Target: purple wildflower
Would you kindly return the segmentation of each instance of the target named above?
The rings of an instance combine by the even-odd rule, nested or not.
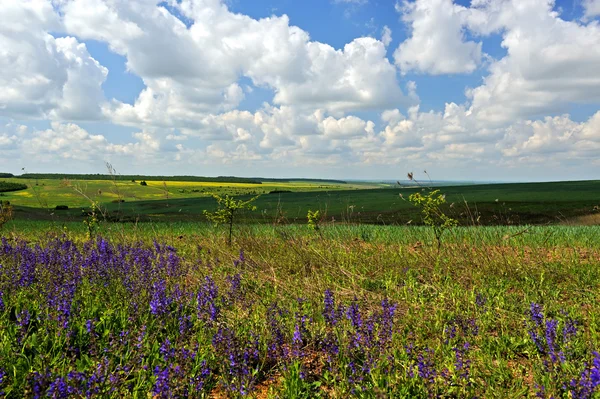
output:
[[[161,279],[153,284],[152,297],[150,303],[150,310],[153,315],[158,316],[162,315],[166,313],[171,302],[166,293],[166,284],[165,280]]]
[[[484,308],[487,303],[487,298],[480,293],[477,293],[475,300],[475,302],[478,308]]]
[[[52,398],[66,398],[70,397],[69,392],[68,385],[65,379],[60,377],[54,380],[50,385],[48,389],[48,396]]]
[[[362,321],[358,303],[356,298],[355,297],[348,309],[346,314],[347,318],[351,321],[353,326],[355,329],[359,329],[362,325]]]
[[[546,345],[551,359],[553,363],[557,362],[558,358],[556,352],[556,335],[558,323],[556,320],[547,320],[545,324],[545,331]]]
[[[417,360],[418,376],[430,384],[433,383],[437,373],[435,369],[435,364],[433,358],[434,352],[432,349],[426,348],[425,350],[417,355]]]
[[[155,381],[153,389],[153,393],[160,398],[170,398],[169,375],[169,367],[162,368],[157,365],[154,370]]]
[[[327,289],[325,292],[324,301],[324,306],[323,315],[327,323],[334,326],[338,323],[338,318],[336,314],[334,296],[331,290]]]
[[[197,301],[198,317],[205,320],[207,319],[213,322],[217,320],[220,310],[220,309],[217,303],[218,295],[218,288],[211,277],[207,276],[197,295]]]
[[[537,326],[541,327],[543,323],[544,317],[542,310],[543,310],[542,306],[533,302],[530,305],[530,318]]]
[[[591,365],[586,364],[583,371],[580,374],[579,379],[572,379],[567,389],[570,393],[570,397],[577,399],[591,399],[597,387],[600,386],[600,354],[597,352],[593,352],[594,358]]]
[[[86,330],[89,335],[93,330],[94,328],[94,324],[93,321],[88,319],[86,322]]]
[[[470,371],[470,360],[468,359],[465,360],[465,356],[470,348],[469,342],[466,342],[461,349],[456,347],[452,349],[455,353],[455,371],[459,376],[461,378],[467,380],[469,379]]]
[[[241,277],[239,273],[232,276],[227,276],[227,280],[230,286],[228,292],[228,297],[230,302],[235,302],[242,299],[243,297],[242,289],[241,284]]]

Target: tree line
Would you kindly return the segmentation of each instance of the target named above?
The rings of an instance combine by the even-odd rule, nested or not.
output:
[[[255,179],[226,176],[213,177],[191,176],[158,176],[136,175],[121,175],[99,174],[83,174],[35,173],[27,173],[19,176],[20,178],[29,179],[58,179],[81,180],[107,180],[130,181],[173,181],[196,182],[213,182],[232,183],[263,184],[260,180]]]
[[[27,186],[24,184],[1,181],[0,182],[0,193],[2,192],[6,192],[17,191],[27,189]]]

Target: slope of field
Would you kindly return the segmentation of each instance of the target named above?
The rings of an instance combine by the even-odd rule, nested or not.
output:
[[[572,182],[568,183],[516,184],[441,187],[447,198],[448,204],[445,209],[447,213],[460,220],[463,225],[478,224],[503,224],[558,223],[573,217],[591,214],[600,201],[600,182]],[[324,192],[300,192],[261,196],[256,202],[259,212],[243,215],[247,222],[270,222],[277,219],[289,222],[305,222],[307,211],[319,209],[323,216],[323,221],[388,224],[421,223],[418,210],[406,198],[416,190],[412,189],[399,189],[344,190]],[[121,211],[127,215],[150,216],[154,218],[169,220],[186,220],[191,217],[195,220],[202,220],[201,212],[205,209],[214,210],[214,201],[210,198],[199,198],[125,203],[121,205]],[[112,203],[109,209],[116,210],[116,206]]]
[[[109,203],[121,198],[127,202],[138,201],[184,199],[203,197],[209,197],[211,193],[235,195],[248,195],[267,194],[273,191],[288,191],[295,192],[320,191],[353,190],[374,188],[379,186],[375,184],[347,183],[327,183],[320,181],[297,181],[249,183],[168,181],[146,180],[147,186],[140,185],[140,181],[118,181],[114,183],[108,180],[92,180],[76,181],[53,179],[42,179],[34,180],[28,179],[15,178],[6,180],[14,184],[26,185],[27,189],[20,192],[5,195],[14,205],[35,208],[53,208],[58,205],[65,205],[71,207],[84,207],[90,205],[90,199],[102,203]]]
[[[303,182],[277,183],[264,183],[259,186],[239,183],[228,183],[148,182],[147,188],[131,182],[118,183],[116,190],[109,182],[91,181],[78,184],[88,196],[103,204],[110,215],[127,220],[203,220],[202,211],[214,209],[215,201],[207,194],[211,192],[249,197],[258,194],[263,194],[256,202],[259,211],[242,215],[244,222],[305,222],[308,209],[320,210],[324,221],[388,224],[419,224],[421,219],[417,209],[406,200],[410,194],[422,188],[378,188],[374,185],[360,184],[327,184]],[[447,205],[444,210],[464,225],[487,224],[531,224],[561,223],[582,218],[589,221],[600,205],[600,181],[580,181],[572,182],[497,184],[437,187],[446,195]],[[65,187],[53,180],[40,181],[41,186],[8,195],[7,199],[17,206],[17,218],[47,218],[48,211],[40,211],[40,202],[48,204],[48,208],[52,209],[57,205],[67,205],[71,207],[89,207],[89,200],[74,191],[72,187]],[[80,215],[78,210],[54,213],[53,217],[68,219]],[[113,203],[118,197],[117,190],[121,193],[124,203]]]

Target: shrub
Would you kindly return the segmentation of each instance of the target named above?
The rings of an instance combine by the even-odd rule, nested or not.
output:
[[[307,217],[307,222],[309,227],[313,230],[320,233],[320,229],[321,215],[319,210],[314,211],[310,210],[308,210]]]
[[[144,180],[140,182],[140,185],[143,186],[147,186],[147,184],[145,180]]]
[[[430,226],[433,230],[436,241],[437,241],[438,249],[441,247],[442,240],[442,236],[445,232],[453,227],[457,226],[458,222],[444,213],[440,206],[446,203],[445,195],[440,193],[440,190],[432,190],[423,195],[420,192],[414,193],[409,196],[409,201],[421,209],[421,212],[425,225]]]
[[[66,205],[57,205],[55,208],[55,210],[59,211],[60,210],[67,210],[70,208]]]
[[[204,210],[204,215],[211,221],[217,225],[220,224],[224,224],[228,225],[228,244],[231,245],[232,239],[232,233],[235,216],[239,211],[246,210],[254,211],[257,207],[251,204],[259,197],[257,196],[245,201],[241,200],[235,200],[235,198],[228,195],[222,197],[216,194],[212,194],[213,198],[218,201],[218,209],[213,213]]]
[[[92,240],[95,236],[99,223],[98,213],[100,212],[97,202],[92,202],[91,206],[91,210],[88,212],[82,210],[83,215],[84,213],[85,218],[83,222],[86,227],[87,231],[87,236],[88,240]]]

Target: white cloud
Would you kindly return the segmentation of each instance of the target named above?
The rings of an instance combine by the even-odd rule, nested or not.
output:
[[[384,42],[369,38],[360,38],[348,43],[341,51],[320,42],[311,41],[307,32],[291,25],[287,16],[265,18],[258,20],[231,12],[218,0],[188,0],[168,2],[190,21],[190,28],[165,8],[147,0],[126,1],[122,0],[63,0],[61,9],[68,32],[81,38],[107,41],[113,49],[126,57],[129,70],[141,77],[147,87],[133,104],[114,103],[104,107],[104,114],[118,123],[136,125],[190,127],[207,114],[236,108],[245,95],[237,83],[242,76],[250,77],[255,85],[272,89],[275,93],[273,104],[324,109],[339,115],[356,110],[376,109],[382,106],[409,102],[401,91],[394,66],[387,60]]]
[[[587,121],[582,123],[573,122],[568,115],[553,117],[547,117],[542,120],[520,122],[507,128],[505,136],[497,145],[504,156],[515,157],[532,156],[537,154],[544,155],[562,154],[570,157],[595,159],[600,149],[600,111]]]
[[[329,117],[322,122],[322,130],[326,137],[333,138],[348,138],[366,135],[366,131],[367,123],[359,118],[352,116],[347,117],[336,120],[334,117]]]
[[[600,0],[583,0],[582,4],[584,8],[585,12],[585,18],[592,18],[598,16],[600,16]]]
[[[464,30],[469,13],[467,8],[454,4],[452,0],[420,0],[410,1],[406,0],[401,4],[397,2],[396,9],[401,12],[403,21],[411,27],[411,36],[398,47],[394,54],[395,63],[404,74],[411,71],[436,75],[443,74],[470,73],[474,71],[480,63],[482,56],[482,44],[466,40]]]
[[[14,136],[10,136],[7,134],[0,134],[0,148],[3,149],[11,148],[16,141],[17,137],[13,135]]]
[[[597,70],[600,63],[600,25],[596,22],[583,23],[563,20],[554,8],[554,0],[473,0],[470,9],[456,4],[449,0],[417,0],[396,5],[403,14],[403,19],[412,26],[412,35],[395,51],[395,62],[403,72],[411,71],[438,74],[473,72],[481,62],[481,44],[465,40],[465,30],[470,31],[472,35],[484,37],[493,34],[502,34],[502,45],[508,54],[499,60],[489,60],[489,73],[481,86],[466,90],[472,112],[481,120],[496,126],[513,122],[520,119],[564,112],[567,105],[574,103],[595,103],[600,101],[600,75]],[[591,2],[586,4],[588,12],[593,6]]]
[[[164,143],[160,138],[164,133],[142,131],[134,134],[131,142],[117,144],[109,141],[106,136],[90,133],[76,124],[54,122],[49,130],[31,130],[18,134],[10,133],[18,130],[23,132],[23,127],[11,126],[0,132],[0,152],[11,151],[13,161],[25,162],[33,158],[41,164],[79,162],[88,165],[112,159],[142,165],[146,168],[163,167],[167,164],[210,165],[228,165],[235,167],[265,165],[269,167],[305,167],[309,165],[333,166],[343,164],[350,168],[366,166],[420,168],[514,168],[539,165],[543,160],[552,160],[553,164],[564,162],[584,168],[595,160],[600,149],[600,111],[585,122],[575,122],[567,115],[535,120],[520,121],[502,128],[491,129],[481,125],[463,106],[449,102],[443,112],[421,112],[417,106],[410,108],[406,116],[396,109],[386,111],[381,114],[382,128],[375,130],[375,123],[352,116],[337,119],[319,112],[312,114],[299,114],[289,108],[269,108],[254,113],[235,111],[212,116],[211,126],[221,125],[230,138],[219,140],[206,140],[204,134],[212,132],[210,128],[196,136],[171,134]]]
[[[63,165],[70,162],[81,163],[88,165],[100,164],[115,157],[121,161],[133,162],[137,161],[160,165],[168,154],[167,148],[150,132],[139,132],[132,135],[135,140],[129,142],[116,144],[110,141],[103,135],[90,133],[78,125],[73,123],[52,122],[50,129],[40,130],[27,128],[26,132],[19,136],[13,136],[11,145],[16,150],[14,159],[20,158],[21,162],[45,164],[58,164]],[[0,142],[2,142],[2,134],[0,134]]]
[[[392,41],[392,31],[387,25],[383,27],[381,41],[387,48],[391,43]]]
[[[477,9],[469,23],[473,31],[487,34],[493,31],[501,31],[503,36],[502,46],[506,48],[508,54],[503,58],[491,64],[489,68],[490,74],[484,78],[484,84],[466,92],[472,101],[472,111],[477,117],[490,123],[505,123],[542,114],[551,114],[562,111],[569,103],[591,103],[600,101],[600,75],[597,70],[600,63],[600,27],[597,23],[581,24],[575,21],[564,21],[553,9],[553,1],[489,0],[482,7]]]
[[[41,0],[26,0],[22,2],[3,2],[0,6],[0,18],[3,22],[0,26],[0,101],[0,115],[12,117],[66,119],[74,120],[89,119],[96,119],[100,117],[100,104],[103,100],[101,85],[109,72],[90,56],[85,46],[72,37],[56,38],[46,32],[50,30],[60,30],[60,24],[50,2]]]

